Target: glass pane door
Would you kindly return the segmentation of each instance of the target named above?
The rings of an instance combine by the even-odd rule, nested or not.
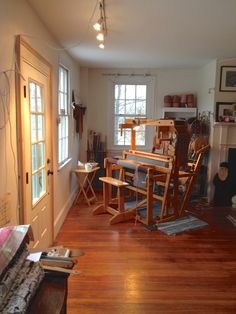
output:
[[[30,81],[30,106],[31,128],[31,171],[32,193],[32,206],[46,194],[46,173],[45,150],[45,116],[43,100],[43,90],[42,86],[33,81]]]

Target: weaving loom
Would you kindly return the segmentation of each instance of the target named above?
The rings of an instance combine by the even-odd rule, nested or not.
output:
[[[94,209],[93,213],[98,214],[108,212],[113,215],[109,223],[112,224],[136,218],[143,223],[148,225],[157,222],[162,222],[175,219],[183,215],[192,190],[193,184],[199,172],[204,152],[208,149],[208,145],[203,147],[196,153],[193,162],[188,162],[188,152],[190,140],[190,134],[187,126],[184,121],[164,120],[153,120],[135,121],[129,121],[120,126],[121,130],[125,128],[131,128],[131,150],[124,151],[122,158],[105,158],[104,165],[106,169],[106,177],[99,178],[103,183],[103,204]],[[156,134],[154,139],[152,153],[135,150],[135,131],[134,127],[138,124],[152,125],[156,127]],[[126,204],[127,198],[136,199],[129,208]],[[159,214],[154,213],[154,203],[159,202]],[[146,207],[146,216],[139,214],[139,209]],[[112,196],[112,188],[116,187],[117,195],[115,199]],[[184,182],[184,190],[180,191],[180,187]]]

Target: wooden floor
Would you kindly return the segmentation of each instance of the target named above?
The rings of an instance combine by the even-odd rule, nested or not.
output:
[[[88,314],[92,313],[110,314],[189,313],[236,313],[236,229],[225,218],[221,209],[196,211],[209,221],[209,227],[197,231],[171,237],[165,235],[159,231],[149,231],[142,225],[133,221],[110,226],[109,221],[110,215],[106,214],[96,216],[92,215],[93,206],[89,208],[82,204],[72,208],[57,238],[57,243],[68,247],[80,249],[86,254],[78,258],[78,263],[75,268],[81,270],[81,275],[71,275],[69,279],[68,304],[67,308],[68,314]]]

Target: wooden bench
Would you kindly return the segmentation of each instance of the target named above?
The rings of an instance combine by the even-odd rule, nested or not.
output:
[[[129,186],[130,185],[126,182],[112,177],[100,177],[99,180],[103,182],[103,204],[98,206],[94,209],[93,214],[99,214],[107,212],[113,215],[113,216],[110,220],[110,224],[114,224],[120,222],[129,220],[133,218],[134,218],[135,214],[134,210],[125,210],[125,195],[124,191],[127,186]],[[117,207],[112,207],[111,200],[110,189],[111,185],[117,188]]]

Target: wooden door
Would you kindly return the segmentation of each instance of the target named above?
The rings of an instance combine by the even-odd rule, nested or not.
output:
[[[21,139],[20,143],[21,159],[21,181],[22,191],[23,223],[31,225],[33,229],[34,241],[31,246],[35,249],[41,250],[51,245],[53,240],[53,216],[52,199],[53,195],[52,184],[52,151],[51,140],[52,136],[51,131],[51,86],[50,82],[51,78],[51,69],[50,65],[24,42],[20,41],[20,68],[21,76],[19,85],[21,98],[20,111]]]

